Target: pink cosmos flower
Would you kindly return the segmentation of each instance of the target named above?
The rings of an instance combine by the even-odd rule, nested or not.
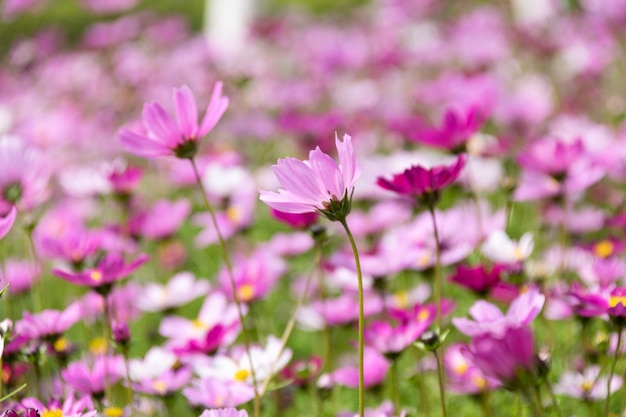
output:
[[[103,354],[95,358],[91,368],[84,361],[78,361],[70,363],[67,368],[61,372],[63,379],[69,386],[82,393],[96,395],[103,394],[105,390],[105,383],[114,384],[122,378],[124,374],[124,360],[121,355],[105,357]]]
[[[382,353],[391,355],[400,353],[418,339],[428,328],[434,319],[435,315],[432,315],[429,320],[408,320],[399,324],[394,327],[386,321],[375,321],[371,323],[365,328],[364,337],[367,344]]]
[[[356,181],[360,175],[360,169],[355,156],[350,135],[344,135],[343,142],[336,137],[335,141],[340,161],[339,165],[328,155],[322,152],[319,147],[309,153],[309,160],[303,161],[293,158],[279,159],[278,164],[272,167],[279,182],[284,188],[278,192],[260,191],[261,195],[260,199],[274,209],[287,213],[301,213],[318,212],[323,214],[331,220],[337,220],[341,217],[345,218],[350,210],[351,195]]]
[[[220,407],[235,407],[250,401],[254,396],[254,389],[249,384],[238,381],[226,381],[211,377],[206,378],[193,381],[191,386],[182,390],[183,395],[194,405],[200,405],[211,408]]]
[[[145,103],[142,114],[142,118],[146,133],[139,133],[126,129],[122,129],[119,134],[120,140],[125,148],[130,152],[142,157],[153,158],[161,156],[172,155],[182,158],[191,158],[197,153],[198,140],[210,132],[218,122],[230,104],[228,98],[222,96],[222,82],[217,82],[214,87],[210,102],[202,121],[198,124],[198,111],[195,99],[189,87],[185,86],[174,89],[173,96],[175,107],[175,121],[158,102]]]
[[[4,271],[0,270],[0,282],[9,283],[8,294],[18,294],[29,290],[32,286],[41,276],[39,268],[34,262],[9,259],[5,261]]]
[[[15,206],[11,206],[9,210],[6,213],[0,214],[0,240],[4,238],[8,233],[11,229],[16,219],[17,215],[17,210]]]
[[[444,366],[446,373],[446,382],[451,392],[458,394],[469,394],[474,395],[496,387],[498,384],[493,379],[485,377],[481,371],[471,362],[466,346],[458,343],[448,346],[444,354]]]
[[[455,151],[465,151],[466,143],[470,138],[474,134],[478,131],[483,121],[478,108],[472,106],[465,114],[451,109],[446,111],[444,117],[441,128],[425,129],[419,130],[411,135],[412,140],[423,143],[427,145],[446,150]]]
[[[109,287],[116,282],[127,277],[136,270],[148,260],[147,254],[141,254],[131,262],[127,264],[119,253],[108,253],[94,268],[89,268],[81,272],[69,272],[58,269],[52,270],[53,274],[67,281],[77,285],[85,285],[96,289]]]
[[[130,227],[132,235],[154,240],[167,238],[177,232],[180,227],[188,217],[191,210],[190,202],[184,199],[174,201],[162,200],[157,201],[149,210],[141,211],[134,216],[130,221]]]
[[[542,309],[545,301],[545,296],[536,289],[532,288],[518,297],[512,302],[506,315],[501,312],[499,308],[492,304],[482,300],[477,301],[469,310],[470,314],[476,321],[469,320],[465,318],[453,318],[452,321],[459,331],[468,336],[473,337],[487,334],[498,337],[502,337],[507,330],[511,328],[517,328],[525,326],[529,324],[538,316]]]
[[[73,303],[68,308],[63,311],[51,310],[45,310],[39,313],[33,315],[28,312],[24,312],[23,319],[17,322],[15,330],[17,334],[24,336],[31,340],[55,338],[63,334],[66,330],[79,321],[81,317],[81,307],[79,303]]]
[[[285,261],[266,249],[260,249],[247,258],[241,257],[234,263],[234,267],[232,271],[232,279],[234,282],[238,297],[241,302],[246,303],[261,299],[267,295],[277,281],[285,272],[287,268]],[[231,299],[233,299],[233,292],[231,286],[230,276],[226,268],[222,268],[218,276],[218,280],[222,291]]]
[[[507,328],[502,336],[497,337],[491,334],[484,334],[473,339],[469,349],[470,358],[485,376],[493,378],[504,386],[515,387],[536,381],[537,373],[535,362],[535,350],[533,333],[528,326],[514,328]]]
[[[133,390],[147,394],[161,396],[171,395],[181,389],[188,384],[192,376],[192,371],[188,368],[182,368],[177,370],[172,369],[164,372],[157,377],[152,379],[142,379],[137,383],[132,384]]]
[[[90,396],[88,394],[77,399],[74,395],[68,395],[63,402],[56,400],[52,400],[45,404],[35,398],[26,398],[21,401],[21,405],[26,408],[32,408],[37,410],[43,414],[43,416],[53,416],[58,415],[70,417],[92,417],[96,415],[97,411],[84,412],[85,409],[93,410],[93,404]]]
[[[439,199],[441,190],[455,181],[465,165],[467,155],[461,154],[452,165],[446,166],[439,166],[427,169],[420,165],[413,166],[398,174],[395,174],[391,180],[382,177],[378,177],[377,184],[381,187],[401,195],[411,197],[416,199],[421,203],[427,205],[434,205]]]
[[[364,351],[364,371],[365,369],[364,379],[365,387],[371,387],[382,383],[386,375],[389,368],[389,364],[382,354],[371,348],[366,347]],[[349,365],[337,368],[330,376],[332,383],[351,388],[359,388],[359,371],[358,367]]]
[[[237,410],[233,408],[229,408],[223,409],[205,410],[199,417],[248,417],[248,414],[246,410]]]

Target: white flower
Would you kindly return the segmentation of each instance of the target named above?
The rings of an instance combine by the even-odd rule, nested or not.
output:
[[[481,249],[484,255],[491,260],[498,263],[515,263],[525,261],[531,254],[534,247],[533,237],[531,233],[526,233],[520,238],[519,242],[510,239],[506,233],[500,229],[491,233],[487,241],[483,244]]]
[[[207,281],[201,280],[196,281],[194,275],[189,272],[181,272],[172,277],[165,286],[153,283],[146,285],[137,300],[137,305],[141,310],[153,312],[161,311],[184,305],[194,299],[205,295],[209,292],[210,286]]]
[[[129,368],[130,378],[135,381],[139,381],[147,379],[152,379],[157,378],[172,368],[175,364],[177,360],[177,356],[168,350],[160,347],[152,347],[146,354],[143,360],[139,359],[134,359],[130,361]]]

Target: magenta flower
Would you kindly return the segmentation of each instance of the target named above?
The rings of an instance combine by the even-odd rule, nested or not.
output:
[[[129,225],[132,235],[155,240],[164,239],[176,233],[181,226],[188,217],[191,210],[190,203],[184,199],[174,201],[162,200],[157,201],[149,210],[141,211],[132,218]]]
[[[32,286],[41,276],[39,268],[34,262],[8,259],[5,262],[4,272],[0,267],[0,282],[9,283],[8,294],[18,294],[28,291]]]
[[[6,236],[11,229],[16,219],[17,215],[17,210],[15,206],[11,206],[9,210],[5,213],[0,215],[0,240]]]
[[[495,337],[490,334],[484,334],[473,339],[469,349],[471,359],[485,376],[493,378],[505,386],[512,388],[518,388],[536,380],[537,375],[534,339],[531,329],[526,326],[516,328],[508,328],[501,337]]]
[[[305,229],[312,225],[317,221],[318,217],[317,213],[312,212],[304,213],[286,213],[275,209],[271,209],[271,214],[273,218],[294,228],[301,229]]]
[[[342,143],[337,136],[335,141],[340,161],[339,165],[328,155],[322,152],[319,147],[310,152],[309,160],[303,161],[293,158],[279,159],[278,164],[272,167],[279,182],[284,188],[278,192],[260,191],[261,195],[260,199],[274,209],[287,213],[300,213],[319,212],[332,221],[345,219],[351,208],[351,200],[354,184],[360,175],[360,169],[355,156],[350,135],[345,135]]]
[[[76,399],[74,395],[69,395],[63,402],[56,400],[52,400],[45,404],[35,398],[26,398],[21,401],[21,405],[26,408],[32,408],[40,411],[45,417],[50,416],[58,416],[56,415],[71,417],[91,417],[96,415],[97,411],[91,411],[84,413],[84,409],[93,410],[93,404],[90,396],[86,395]]]
[[[429,206],[434,206],[439,200],[441,191],[456,180],[464,166],[467,158],[465,154],[458,156],[455,162],[448,166],[438,166],[428,169],[420,165],[413,166],[398,174],[394,174],[393,178],[389,180],[382,177],[378,177],[377,184],[381,187],[401,195],[414,198],[420,203]]]
[[[446,111],[440,128],[425,129],[419,130],[410,135],[411,140],[423,143],[427,145],[446,150],[452,151],[465,152],[466,142],[478,131],[483,120],[477,107],[472,107],[465,113],[451,109]]]
[[[97,289],[105,290],[110,288],[114,283],[127,277],[136,270],[148,260],[147,254],[141,254],[131,262],[127,264],[122,256],[117,253],[109,253],[96,266],[77,273],[64,271],[59,269],[53,269],[53,274],[67,281],[77,285],[83,285]]]
[[[446,373],[446,381],[451,392],[458,394],[467,394],[474,395],[496,387],[498,384],[492,379],[485,376],[472,362],[466,346],[458,343],[448,346],[444,354],[444,366]]]
[[[158,102],[145,103],[142,114],[142,118],[146,133],[139,133],[126,129],[121,130],[119,136],[124,147],[130,152],[142,157],[151,158],[169,155],[173,155],[179,158],[192,158],[196,154],[198,146],[198,140],[210,132],[218,122],[230,104],[228,98],[222,96],[222,82],[217,82],[214,87],[210,102],[202,121],[198,124],[198,111],[195,99],[189,87],[185,86],[174,89],[173,94],[175,106],[175,121]]]
[[[484,294],[496,286],[500,281],[500,275],[503,271],[503,267],[499,265],[496,265],[489,269],[482,265],[471,267],[460,265],[457,269],[456,273],[450,277],[450,281],[454,282],[479,294]]]

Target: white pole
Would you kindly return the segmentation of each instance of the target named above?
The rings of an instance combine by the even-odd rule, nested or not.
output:
[[[235,53],[241,49],[245,42],[249,32],[250,25],[254,15],[254,0],[206,0],[204,22],[205,20],[204,32],[207,40],[212,50],[224,54],[231,54]]]

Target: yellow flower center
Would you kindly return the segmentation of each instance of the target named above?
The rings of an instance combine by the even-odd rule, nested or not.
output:
[[[160,380],[155,380],[152,385],[155,391],[156,391],[161,394],[166,392],[167,390],[167,385],[164,381]]]
[[[482,377],[478,375],[474,375],[471,379],[472,382],[478,389],[483,390],[487,387],[487,381]]]
[[[590,392],[592,389],[594,385],[593,382],[589,381],[584,381],[581,386],[581,389],[585,392]]]
[[[418,312],[417,317],[418,322],[423,322],[429,319],[431,315],[430,311],[427,309],[422,309]]]
[[[107,349],[107,341],[102,337],[98,337],[93,339],[92,339],[90,343],[89,344],[89,349],[92,354],[97,355],[106,353]]]
[[[197,329],[206,329],[207,327],[201,320],[197,319],[193,320],[193,326]]]
[[[622,295],[611,295],[609,298],[609,305],[612,309],[613,308],[620,304],[625,307],[626,307],[626,296]]]
[[[245,369],[240,369],[236,371],[235,376],[234,375],[235,380],[243,382],[247,380],[247,379],[250,375],[250,371],[249,371]]]
[[[239,287],[237,291],[238,297],[240,301],[247,302],[251,300],[254,297],[255,293],[255,289],[253,285],[249,284],[244,284]]]
[[[124,413],[123,409],[122,409],[118,407],[108,407],[104,409],[104,415],[107,417],[122,417]]]
[[[92,280],[96,282],[100,282],[102,280],[103,276],[102,272],[98,270],[92,270],[89,275]]]
[[[69,346],[67,339],[61,337],[55,341],[53,345],[54,350],[57,352],[65,352]]]
[[[454,370],[457,374],[462,376],[463,375],[466,373],[469,367],[467,363],[465,362],[460,362],[454,366]]]
[[[216,407],[220,407],[222,406],[224,402],[222,397],[220,396],[216,396],[213,401]]]
[[[515,258],[517,261],[521,261],[525,259],[525,256],[520,246],[516,246],[515,249],[514,254]]]
[[[61,410],[57,409],[53,409],[49,410],[44,410],[42,414],[42,417],[63,417],[63,413]]]
[[[405,291],[398,291],[395,295],[395,300],[397,304],[400,308],[405,308],[408,306],[409,302],[409,297],[407,292]]]
[[[611,241],[607,240],[602,240],[594,245],[593,249],[593,253],[597,256],[601,258],[605,258],[613,254],[615,249],[615,245]]]
[[[423,267],[429,264],[429,263],[431,259],[431,255],[427,253],[422,256],[422,257],[418,259],[417,264],[418,266]]]
[[[242,217],[241,212],[236,206],[231,206],[227,209],[226,214],[227,217],[231,222],[236,223],[240,221]]]

